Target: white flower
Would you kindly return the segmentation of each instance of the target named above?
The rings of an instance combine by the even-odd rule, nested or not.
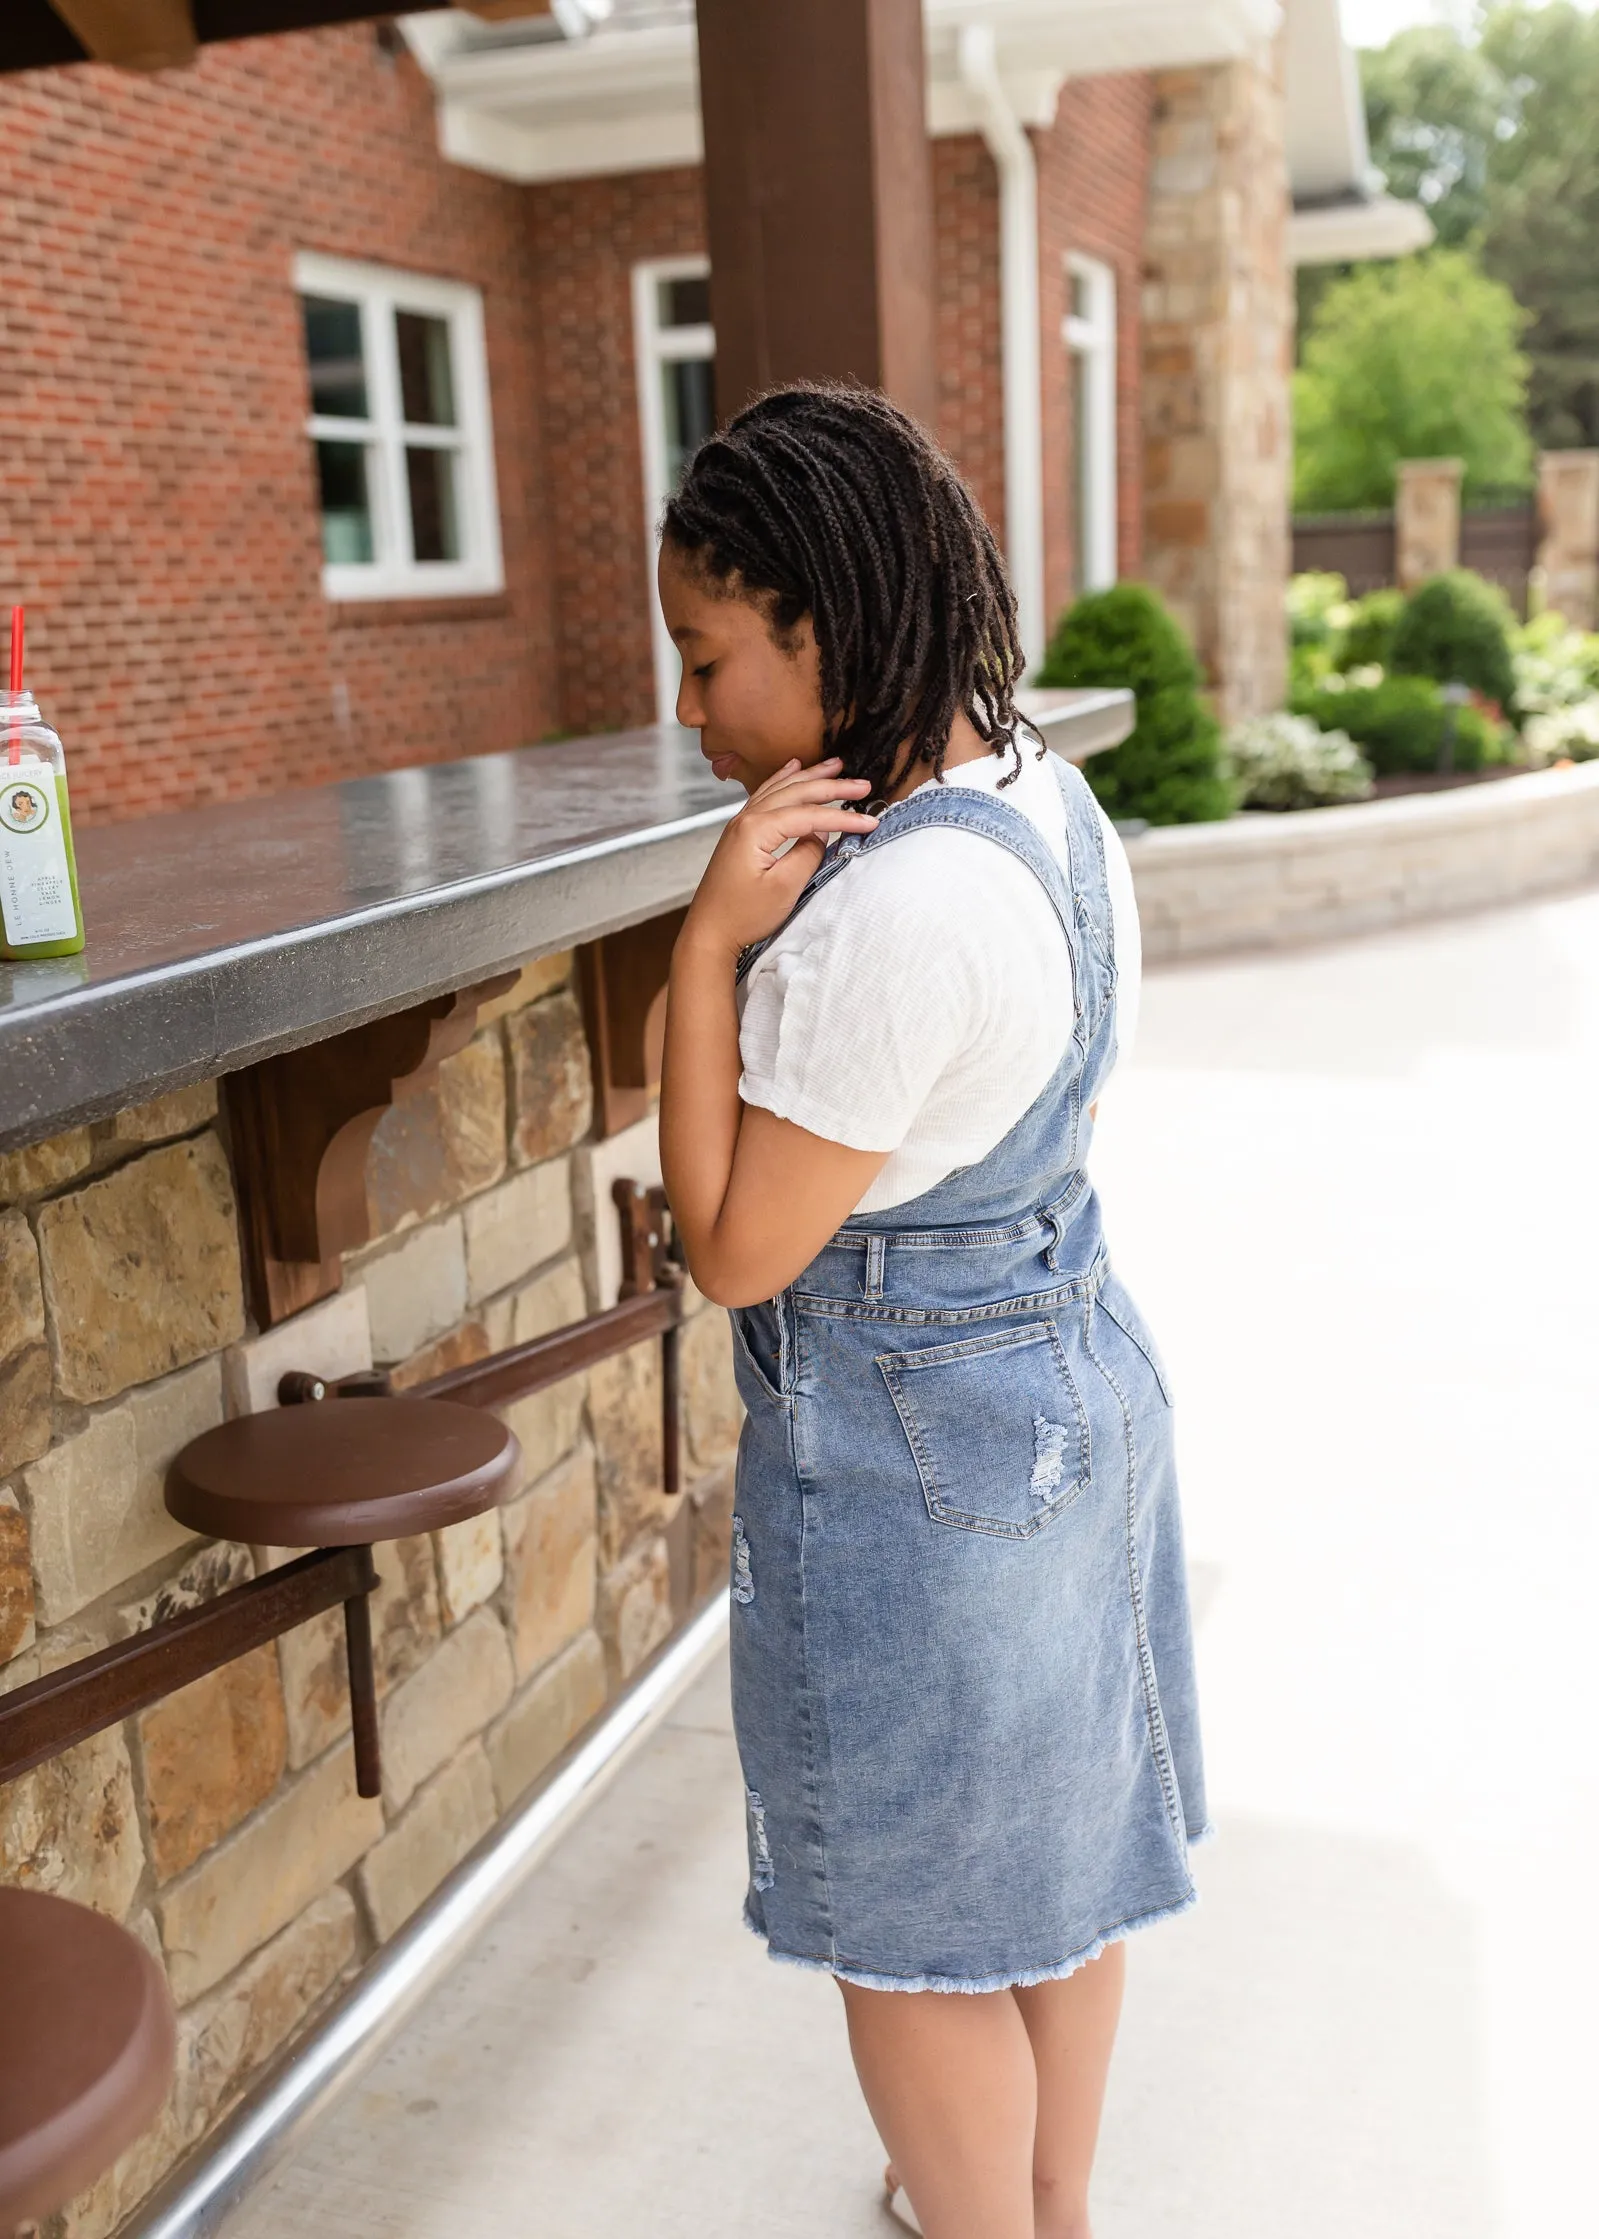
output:
[[[1599,758],[1599,696],[1592,695],[1573,704],[1559,705],[1531,717],[1523,730],[1523,750],[1534,767],[1545,767],[1559,760],[1578,761]]]
[[[1300,809],[1367,798],[1372,790],[1372,770],[1344,731],[1322,731],[1307,718],[1279,713],[1249,720],[1234,727],[1225,741],[1225,753],[1239,806],[1277,810]]]

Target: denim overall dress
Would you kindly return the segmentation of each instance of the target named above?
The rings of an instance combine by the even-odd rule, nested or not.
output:
[[[1193,1902],[1187,1847],[1206,1825],[1169,1393],[1155,1346],[1107,1260],[1097,1199],[1084,1171],[1092,1103],[1115,1055],[1115,960],[1103,841],[1092,795],[1078,771],[1056,763],[1067,811],[1071,883],[1031,820],[996,796],[932,783],[887,811],[872,834],[836,843],[797,906],[869,851],[934,825],[967,830],[1013,852],[1045,886],[1071,955],[1077,1024],[1045,1089],[992,1151],[911,1201],[850,1219],[778,1299],[733,1314],[737,1376],[747,1413],[739,1447],[732,1558],[734,1719],[746,1787],[750,1879],[745,1914],[774,1955],[871,1988],[980,1992],[1067,1975],[1115,1939]]]

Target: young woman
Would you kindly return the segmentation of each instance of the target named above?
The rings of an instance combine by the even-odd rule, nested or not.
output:
[[[888,2152],[895,2212],[934,2239],[1088,2239],[1088,2180],[1121,1993],[1123,1937],[1193,1901],[1186,1851],[1205,1817],[1168,1392],[1154,1344],[1110,1266],[1085,1165],[1094,1110],[1138,983],[1137,927],[1125,857],[1080,775],[1019,734],[1015,608],[992,537],[950,463],[912,422],[871,391],[804,386],[764,396],[703,446],[664,516],[659,590],[685,668],[678,709],[716,771],[750,796],[719,842],[678,939],[671,976],[660,1128],[667,1186],[694,1279],[731,1312],[745,1409],[733,1527],[733,1706],[746,1788],[750,1874],[745,1916],[774,1956],[830,1972],[841,1986],[861,2086]]]

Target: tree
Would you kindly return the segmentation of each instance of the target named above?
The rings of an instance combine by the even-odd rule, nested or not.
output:
[[[1381,49],[1363,51],[1359,58],[1372,160],[1384,173],[1390,194],[1425,205],[1441,246],[1465,246],[1481,228],[1486,215],[1489,161],[1508,107],[1502,75],[1479,46],[1466,43],[1453,28],[1435,24],[1403,29]]]
[[[1506,90],[1502,126],[1489,154],[1487,199],[1480,248],[1485,269],[1509,286],[1530,315],[1524,341],[1530,363],[1529,420],[1539,445],[1549,448],[1599,446],[1599,122],[1599,19],[1570,5],[1499,7],[1485,19],[1481,53]]]
[[[1440,245],[1470,248],[1531,314],[1523,339],[1530,366],[1527,421],[1542,448],[1599,444],[1599,209],[1599,16],[1561,0],[1545,5],[1496,5],[1483,10],[1475,39],[1441,25],[1411,27],[1360,58],[1372,155],[1395,195],[1420,200],[1430,212]],[[1321,296],[1336,284],[1309,267],[1301,276],[1299,308],[1307,334]]]
[[[1523,316],[1509,290],[1484,275],[1464,250],[1437,250],[1423,256],[1361,267],[1326,291],[1317,307],[1294,381],[1295,449],[1294,506],[1303,512],[1385,507],[1393,503],[1396,467],[1400,459],[1457,456],[1463,460],[1466,497],[1529,484],[1532,455],[1524,417],[1528,365],[1517,344]]]

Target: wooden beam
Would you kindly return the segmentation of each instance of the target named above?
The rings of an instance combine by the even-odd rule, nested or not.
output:
[[[51,0],[51,5],[93,59],[130,70],[147,72],[187,66],[194,61],[198,45],[191,0]]]
[[[928,425],[935,415],[931,158],[926,134],[921,0],[699,0],[697,15],[718,402],[724,416],[767,386],[802,378],[852,377],[881,388]]]
[[[554,13],[553,0],[456,0],[456,4],[465,12],[487,21],[499,21],[538,17],[548,17]]]

